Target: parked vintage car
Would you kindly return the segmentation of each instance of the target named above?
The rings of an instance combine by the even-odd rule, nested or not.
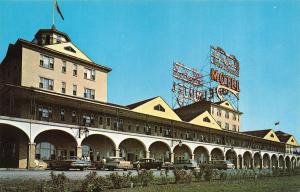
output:
[[[74,157],[71,158],[66,160],[65,159],[57,160],[52,160],[48,161],[48,167],[52,170],[61,170],[78,169],[83,170],[91,167],[91,161],[89,160],[84,160]]]
[[[162,168],[163,164],[163,162],[155,160],[154,158],[144,158],[142,159],[141,159],[133,163],[133,167],[136,169],[138,164],[140,165],[140,169],[148,169],[146,170],[155,169],[160,170]]]
[[[198,168],[197,162],[191,159],[187,159],[189,160],[177,160],[174,165],[175,168],[178,169],[186,169],[184,170],[193,169],[191,170]]]
[[[225,160],[214,160],[208,163],[204,163],[200,165],[201,170],[202,169],[206,169],[204,168],[209,166],[212,169],[225,170],[230,169],[234,169],[235,167],[235,166],[231,161]]]
[[[104,165],[104,169],[107,169],[111,171],[117,169],[122,169],[124,170],[133,169],[133,166],[130,161],[125,161],[123,157],[108,157],[110,158],[106,158]]]

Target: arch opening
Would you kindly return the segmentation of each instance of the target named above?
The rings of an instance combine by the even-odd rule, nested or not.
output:
[[[171,160],[171,151],[169,146],[165,143],[160,141],[155,141],[157,142],[152,143],[149,148],[150,156],[150,158],[155,158],[153,159],[159,160],[163,162],[170,162]]]
[[[281,154],[279,157],[279,168],[283,169],[285,165],[284,160],[284,158]]]
[[[132,138],[129,138],[124,140],[119,144],[120,153],[120,157],[124,157],[126,161],[127,160],[133,162],[146,157],[146,148],[144,144],[140,141],[136,139]]]
[[[38,134],[34,140],[34,141],[38,147],[36,147],[35,154],[35,158],[38,160],[48,160],[52,159],[61,160],[71,159],[77,156],[77,142],[73,136],[68,133],[61,130],[48,130]],[[54,149],[51,149],[53,145]]]
[[[100,161],[105,158],[115,156],[116,147],[114,142],[108,137],[103,135],[97,134],[92,134],[94,135],[90,135],[83,140],[81,144],[82,150],[82,154],[81,156],[86,159],[90,159],[92,161]]]
[[[227,160],[234,164],[236,169],[237,167],[238,169],[237,160],[237,156],[236,152],[232,149],[229,150],[228,149],[225,155],[226,156],[226,160]]]
[[[276,155],[274,153],[271,157],[271,164],[273,169],[278,168],[278,159]]]
[[[247,151],[243,154],[244,164],[244,168],[249,169],[253,168],[252,167],[252,160],[251,153],[248,151]]]
[[[208,150],[204,147],[202,146],[198,146],[194,151],[194,158],[197,163],[197,164],[208,163],[209,161],[209,154]]]
[[[262,159],[260,153],[256,152],[253,157],[254,161],[254,168],[259,169],[263,168],[262,167]]]
[[[218,148],[214,148],[211,152],[211,157],[212,161],[219,160],[224,160],[224,155],[222,150]]]
[[[4,124],[0,124],[0,168],[26,168],[28,163],[28,155],[29,149],[28,145],[29,141],[29,138],[26,133],[17,127],[10,125]]]
[[[266,169],[270,169],[270,158],[269,154],[265,153],[263,156],[263,168]]]
[[[180,147],[179,143],[178,146],[177,144],[173,150],[174,155],[174,159],[175,163],[179,163],[184,162],[192,158],[192,154],[191,150],[187,145],[183,144],[182,143]]]

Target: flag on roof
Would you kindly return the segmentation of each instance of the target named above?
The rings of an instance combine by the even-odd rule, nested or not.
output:
[[[280,124],[279,120],[278,122],[275,122],[275,126],[279,125]]]
[[[59,7],[57,0],[55,0],[55,7],[60,16],[61,16],[62,20],[64,20],[64,18],[62,13]]]

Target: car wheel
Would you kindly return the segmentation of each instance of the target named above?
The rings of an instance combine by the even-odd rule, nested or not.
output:
[[[185,168],[183,169],[188,170],[188,167],[186,166],[183,167]]]

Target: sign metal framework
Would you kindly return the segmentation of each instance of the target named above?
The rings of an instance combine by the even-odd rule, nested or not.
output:
[[[210,49],[210,88],[213,89],[216,94],[213,98],[213,101],[217,99],[220,101],[224,101],[226,100],[230,102],[238,110],[238,105],[240,89],[239,82],[239,74],[240,66],[239,62],[235,56],[227,54],[222,48],[218,47],[211,46]]]
[[[183,64],[179,62],[173,63],[173,69],[172,73],[173,79],[173,84],[172,88],[173,96],[173,102],[172,106],[173,108],[185,106],[199,101],[208,101],[215,102],[228,100],[238,111],[238,105],[240,89],[239,84],[239,74],[240,66],[239,62],[235,56],[227,54],[222,48],[218,47],[210,46],[210,59],[209,66],[204,65],[201,71],[201,73],[196,69],[188,67]]]
[[[204,94],[201,90],[202,84],[203,86],[202,75],[196,69],[192,68],[190,68],[179,62],[174,62],[173,65],[173,74],[172,72],[173,80],[173,84],[172,88],[173,96],[173,108],[177,107],[181,107],[201,100],[204,96]]]

